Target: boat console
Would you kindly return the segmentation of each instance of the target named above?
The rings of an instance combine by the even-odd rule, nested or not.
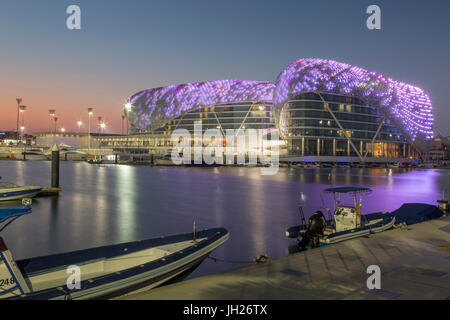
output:
[[[361,227],[361,217],[356,208],[348,206],[340,206],[335,210],[334,217],[336,229],[336,232],[346,231]]]

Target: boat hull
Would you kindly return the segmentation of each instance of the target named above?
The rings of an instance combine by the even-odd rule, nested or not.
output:
[[[39,194],[41,192],[42,188],[38,187],[34,188],[30,188],[32,189],[24,188],[18,188],[15,190],[4,190],[0,189],[0,201],[6,201],[17,200],[25,198],[32,198]]]
[[[45,257],[34,258],[16,262],[25,278],[33,284],[33,277],[41,277],[56,271],[66,274],[66,266],[82,264],[81,258],[87,259],[91,265],[100,264],[105,268],[107,263],[122,263],[126,255],[136,255],[140,259],[144,254],[145,250],[157,249],[167,245],[172,246],[184,245],[181,249],[159,258],[128,268],[118,271],[110,271],[99,276],[82,278],[79,289],[69,290],[65,284],[60,284],[47,289],[39,290],[20,296],[6,297],[10,299],[53,300],[80,299],[102,299],[111,298],[154,288],[176,278],[180,278],[193,270],[216,248],[228,240],[229,234],[225,229],[219,228],[197,232],[197,239],[202,239],[196,243],[192,241],[192,233],[146,240],[123,244],[91,249]]]

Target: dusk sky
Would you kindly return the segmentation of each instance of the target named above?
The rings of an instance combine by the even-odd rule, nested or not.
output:
[[[270,1],[256,0],[176,0],[0,0],[0,130],[16,130],[16,97],[20,96],[28,109],[25,115],[27,132],[50,130],[49,109],[56,109],[59,125],[70,131],[78,131],[76,122],[80,119],[87,123],[87,107],[94,107],[95,117],[103,115],[108,127],[106,131],[120,133],[122,108],[126,98],[141,90],[166,85],[208,80],[233,79],[274,81],[284,67],[299,58],[324,58],[352,64],[422,88],[428,93],[433,101],[436,134],[450,135],[450,58],[450,0],[421,1],[409,0],[370,1],[362,0],[285,0]],[[366,26],[366,8],[373,4],[380,5],[382,12],[382,30],[368,30]],[[73,3],[81,7],[82,30],[67,30],[66,25],[66,8]]]

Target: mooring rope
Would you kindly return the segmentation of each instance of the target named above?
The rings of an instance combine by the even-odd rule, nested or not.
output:
[[[265,255],[258,256],[252,261],[244,261],[234,260],[222,259],[210,256],[207,257],[215,262],[224,262],[229,263],[244,264],[259,263],[263,263],[267,262],[269,258],[267,254],[263,254]]]

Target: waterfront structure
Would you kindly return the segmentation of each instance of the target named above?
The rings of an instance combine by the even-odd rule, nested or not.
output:
[[[429,149],[423,156],[425,162],[440,164],[446,164],[450,163],[450,137],[437,136],[431,143],[430,151]]]
[[[424,151],[426,143],[432,139],[433,135],[432,127],[433,123],[432,107],[430,99],[421,89],[348,64],[319,59],[301,59],[286,67],[277,78],[274,94],[274,112],[280,136],[288,142],[289,155],[303,160],[368,162],[383,159],[398,160],[418,156],[418,153]]]
[[[209,81],[167,86],[140,91],[129,98],[124,110],[131,135],[117,135],[99,136],[95,138],[99,146],[105,148],[145,148],[151,153],[167,153],[172,149],[171,134],[175,129],[186,129],[193,134],[195,122],[202,124],[202,130],[220,129],[224,137],[227,129],[243,130],[248,129],[278,131],[282,143],[280,153],[282,160],[297,162],[398,162],[414,158],[418,159],[427,150],[427,146],[433,137],[433,117],[431,100],[421,89],[348,64],[322,59],[300,59],[283,69],[275,82],[232,80]]]
[[[62,144],[70,146],[74,148],[85,149],[89,149],[89,143],[91,140],[91,147],[98,148],[98,142],[94,139],[104,135],[95,133],[91,133],[60,131],[62,132],[37,132],[33,134],[36,136],[36,145],[45,148],[49,148],[56,144],[58,145]]]
[[[270,82],[244,81],[238,80],[220,80],[185,84],[158,88],[141,91],[130,98],[131,108],[127,114],[132,134],[146,132],[168,134],[177,128],[184,128],[193,132],[195,121],[201,122],[204,130],[217,128],[222,130],[231,129],[266,129],[275,127],[274,119],[272,115],[272,101],[274,84]]]

